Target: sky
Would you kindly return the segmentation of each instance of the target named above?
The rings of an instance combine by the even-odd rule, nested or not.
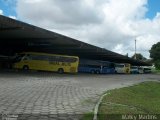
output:
[[[79,40],[87,43],[119,53],[124,55],[128,54],[130,58],[135,52],[135,38],[137,42],[137,53],[140,53],[147,58],[149,58],[149,51],[153,45],[160,41],[160,0],[0,0],[0,14],[6,16],[25,22],[59,33]]]

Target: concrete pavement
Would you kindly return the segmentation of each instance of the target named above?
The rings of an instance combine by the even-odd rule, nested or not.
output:
[[[47,72],[1,72],[0,75],[0,113],[7,114],[12,114],[16,115],[19,114],[19,118],[21,117],[24,119],[57,119],[79,119],[82,115],[84,113],[93,111],[93,109],[98,99],[103,92],[110,89],[118,88],[130,85],[149,80],[160,80],[160,75],[145,74],[131,75],[102,75],[80,74],[73,75],[67,74],[61,75],[53,73]]]

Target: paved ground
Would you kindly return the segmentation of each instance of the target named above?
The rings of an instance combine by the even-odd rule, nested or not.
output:
[[[24,119],[33,119],[31,120],[40,119],[50,119],[54,120],[61,119],[76,119],[80,117],[83,113],[92,111],[100,95],[105,91],[110,89],[122,87],[138,83],[143,81],[150,80],[160,80],[160,75],[145,74],[145,75],[140,74],[138,75],[99,75],[81,74],[73,75],[67,74],[61,75],[53,73],[43,72],[4,72],[4,71],[0,73],[0,113],[7,114],[22,114],[24,116],[18,115]],[[39,116],[41,113],[41,117]]]

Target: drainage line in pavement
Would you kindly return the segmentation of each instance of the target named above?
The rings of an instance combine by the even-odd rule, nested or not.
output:
[[[94,111],[94,115],[93,120],[97,120],[97,115],[100,103],[101,103],[103,98],[105,97],[103,96],[105,96],[109,93],[106,93],[102,95],[95,106]]]

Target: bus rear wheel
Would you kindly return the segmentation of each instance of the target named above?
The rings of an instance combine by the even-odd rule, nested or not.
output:
[[[96,74],[100,74],[100,71],[98,70],[97,69]]]
[[[59,68],[58,71],[59,74],[65,73],[64,72],[63,68]]]
[[[93,70],[90,71],[92,72],[90,73],[95,74],[95,71]]]
[[[24,65],[23,68],[23,70],[29,70],[29,67],[26,65]]]

